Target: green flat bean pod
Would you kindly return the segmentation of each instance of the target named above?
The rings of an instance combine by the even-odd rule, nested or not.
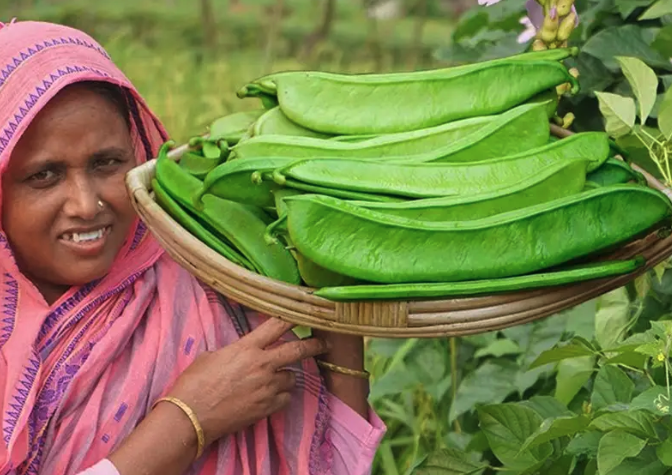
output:
[[[175,201],[157,180],[153,178],[152,187],[157,203],[172,217],[182,226],[206,245],[231,261],[251,271],[257,271],[253,264],[225,242],[202,225]]]
[[[194,203],[197,207],[202,195],[211,194],[220,198],[263,207],[275,206],[272,191],[280,187],[271,181],[252,180],[253,174],[258,173],[270,172],[292,162],[286,158],[258,158],[260,159],[238,160],[227,161],[214,169],[204,178],[202,186],[194,196]]]
[[[522,153],[526,153],[548,143],[550,135],[550,125],[547,119],[546,103],[535,103],[517,107],[500,115],[496,119],[475,131],[452,142],[446,142],[446,145],[414,155],[400,153],[396,157],[389,155],[384,160],[392,162],[406,162],[410,161],[427,162],[464,162],[479,161]]]
[[[193,197],[193,203],[198,209],[203,196],[210,194],[220,198],[263,208],[273,207],[275,203],[273,192],[282,187],[294,189],[312,193],[319,193],[346,199],[372,201],[395,202],[401,201],[399,197],[388,196],[384,193],[372,194],[337,188],[333,189],[290,179],[279,185],[273,181],[272,172],[293,162],[289,158],[264,158],[258,159],[235,160],[223,163],[209,173],[203,180],[203,184]]]
[[[487,116],[458,121],[430,128],[395,134],[388,134],[354,142],[343,140],[328,140],[306,137],[270,135],[254,137],[234,147],[231,152],[231,159],[242,159],[272,157],[303,158],[321,157],[368,158],[376,159],[387,156],[396,156],[408,154],[416,154],[439,147],[468,135],[476,131],[495,120],[498,116]]]
[[[672,205],[667,197],[658,191],[637,185],[624,184],[594,189],[549,202],[478,220],[462,222],[430,222],[413,220],[381,213],[330,197],[315,195],[304,195],[284,198],[287,209],[287,227],[292,241],[297,250],[317,264],[332,271],[370,282],[386,283],[445,282],[500,278],[526,274],[554,267],[628,241],[655,227],[672,215]]]
[[[392,284],[382,285],[325,286],[313,292],[313,294],[333,301],[390,300],[400,300],[465,297],[559,286],[632,273],[641,268],[646,262],[644,258],[639,257],[629,260],[603,262],[569,268],[552,272],[540,273],[495,279],[446,283]]]
[[[413,78],[430,78],[436,75],[444,75],[451,72],[457,74],[467,72],[473,69],[486,66],[490,66],[509,61],[561,61],[578,55],[580,50],[576,47],[569,48],[558,48],[551,50],[525,52],[506,57],[472,63],[446,68],[425,70],[409,72],[385,73],[372,73],[352,75],[364,81],[382,82],[386,81],[393,82]],[[262,94],[277,94],[277,80],[282,77],[294,73],[294,71],[283,71],[263,76],[236,91],[239,98],[256,97]],[[325,77],[338,77],[344,75],[324,72],[314,72]]]
[[[474,220],[523,208],[550,201],[577,193],[583,190],[585,184],[588,161],[584,159],[577,159],[553,163],[527,179],[502,189],[473,195],[412,200],[398,203],[373,203],[353,200],[352,204],[382,213],[424,221],[463,221]]]
[[[331,136],[316,132],[301,126],[289,120],[284,114],[278,106],[266,112],[260,117],[256,121],[252,127],[252,136],[282,135],[283,136],[299,136],[321,138],[328,138]]]
[[[201,180],[212,170],[221,163],[221,158],[208,158],[191,152],[187,152],[180,157],[179,165],[193,176]]]
[[[434,159],[435,156],[453,155],[463,157],[476,156],[480,159],[491,158],[517,153],[546,144],[550,135],[550,127],[546,117],[545,104],[536,103],[519,106],[500,115],[488,116],[466,119],[434,127],[404,133],[390,134],[356,143],[302,137],[270,136],[255,137],[237,145],[231,152],[232,157],[239,159],[274,157],[305,158],[322,157],[336,158],[402,160],[416,158],[421,161]]]
[[[255,121],[264,114],[265,109],[239,112],[224,116],[212,122],[209,128],[209,138],[214,141],[225,139],[229,145],[235,145]]]
[[[636,171],[632,167],[622,160],[614,158],[608,158],[602,165],[587,176],[587,181],[600,186],[607,186],[615,184],[631,182],[636,182],[643,185],[647,183],[646,179],[641,173]]]
[[[159,156],[156,166],[156,179],[179,204],[197,215],[226,239],[263,275],[288,283],[299,284],[301,280],[296,263],[289,251],[279,244],[268,244],[263,237],[269,221],[260,217],[261,210],[242,204],[209,195],[202,197],[202,209],[198,210],[193,206],[192,197],[201,187],[201,182],[187,173],[175,162],[164,156]]]
[[[574,85],[573,92],[578,91],[578,82],[561,63],[552,61],[509,61],[471,69],[460,74],[448,72],[443,76],[437,74],[429,78],[406,79],[397,81],[371,81],[349,76],[329,77],[309,72],[289,73],[276,78],[278,103],[285,114],[291,121],[310,129],[335,135],[354,134],[376,134],[402,132],[430,127],[465,118],[502,113],[555,86],[569,82]]]
[[[468,163],[391,163],[380,161],[337,159],[307,159],[295,161],[274,171],[273,178],[277,184],[284,186],[288,180],[326,188],[413,198],[426,198],[456,196],[470,196],[504,189],[535,176],[551,164],[582,158],[590,160],[589,169],[599,166],[607,157],[608,147],[606,135],[594,132],[578,134],[553,144],[547,145],[523,154]],[[595,147],[596,142],[602,142],[602,147]],[[602,157],[598,152],[602,148]]]
[[[610,154],[610,141],[608,135],[603,132],[581,132],[560,140],[552,142],[515,154],[502,157],[503,160],[511,160],[526,157],[531,157],[535,156],[549,161],[564,160],[572,158],[585,158],[591,161],[587,170],[591,172],[599,167],[606,161]],[[485,162],[489,160],[480,160],[471,154],[472,148],[461,148],[467,140],[461,143],[424,154],[408,158],[399,157],[386,159],[387,163],[405,164],[410,163],[445,163],[460,162],[455,158],[466,157],[473,163]],[[476,141],[475,149],[480,146]]]

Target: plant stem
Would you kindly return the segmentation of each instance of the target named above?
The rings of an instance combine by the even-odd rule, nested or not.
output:
[[[457,370],[458,372],[457,355],[457,343],[455,337],[451,337],[449,340],[450,344],[451,373],[452,399],[451,404],[451,408],[454,404],[456,399],[458,386],[458,377]],[[459,418],[456,418],[454,422],[455,428],[456,433],[461,434],[461,427],[459,422]]]

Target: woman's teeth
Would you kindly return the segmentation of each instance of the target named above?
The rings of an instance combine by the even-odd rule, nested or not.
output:
[[[75,242],[75,243],[93,241],[102,238],[105,231],[105,227],[95,231],[84,233],[71,233],[73,234],[66,233],[63,239]]]

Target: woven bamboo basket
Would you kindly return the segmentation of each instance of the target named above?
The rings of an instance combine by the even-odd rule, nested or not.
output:
[[[646,258],[646,265],[629,274],[561,286],[466,298],[402,301],[335,302],[313,295],[311,288],[286,284],[249,271],[233,263],[208,247],[173,220],[152,198],[151,181],[155,173],[155,159],[128,172],[126,183],[134,208],[152,233],[174,260],[199,279],[229,298],[266,315],[277,317],[298,325],[356,335],[375,337],[426,337],[459,336],[486,332],[523,324],[558,313],[625,285],[668,258],[672,255],[672,236],[666,237],[654,232],[620,249],[607,257],[626,259],[638,255]],[[646,177],[650,186],[662,191],[672,200],[672,190],[665,188],[657,179],[638,168]],[[562,138],[572,135],[570,131],[552,126],[553,135]],[[169,157],[177,160],[187,147],[183,146],[172,150]]]

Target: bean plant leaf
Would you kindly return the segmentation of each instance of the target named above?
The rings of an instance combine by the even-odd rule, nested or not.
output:
[[[672,87],[666,92],[658,113],[658,125],[665,138],[669,140],[672,139]]]
[[[598,449],[597,459],[598,471],[599,475],[605,475],[622,463],[625,459],[636,456],[642,451],[646,444],[646,441],[628,433],[623,431],[616,430],[605,434],[600,441]]]
[[[592,405],[595,410],[605,408],[613,404],[630,402],[634,388],[634,384],[626,374],[616,366],[606,365],[601,368],[598,373],[595,380],[591,400]]]
[[[669,474],[669,470],[657,457],[655,449],[650,446],[643,448],[640,454],[633,458],[629,458],[625,460],[610,472],[609,475],[665,475]]]
[[[556,377],[555,397],[561,402],[567,405],[571,402],[588,380],[591,378],[596,358],[591,356],[563,360],[558,365]]]
[[[672,0],[657,0],[654,4],[643,13],[639,18],[640,21],[645,20],[649,20],[656,19],[668,14],[672,14]]]
[[[644,410],[656,415],[663,416],[669,414],[669,400],[667,394],[667,388],[662,386],[655,386],[648,389],[634,398],[630,404],[630,410]]]
[[[596,431],[588,431],[578,435],[569,442],[566,449],[567,453],[577,456],[584,455],[589,458],[596,458],[600,441],[604,435],[602,432]]]
[[[622,71],[632,88],[639,105],[639,112],[641,124],[645,123],[654,106],[656,100],[658,83],[658,79],[655,72],[640,59],[631,57],[617,57],[616,59],[621,66]]]
[[[530,366],[531,369],[571,358],[586,356],[591,356],[595,355],[595,351],[576,339],[572,339],[567,343],[562,343],[551,349],[543,352],[536,360],[534,360]]]
[[[552,396],[533,396],[529,399],[519,403],[535,411],[544,419],[575,415],[565,405]]]
[[[619,56],[626,56],[639,58],[651,67],[664,69],[668,71],[672,70],[672,64],[669,59],[659,53],[650,46],[652,40],[650,32],[635,24],[609,27],[600,31],[583,44],[582,51],[601,60],[607,68],[616,71],[620,68],[615,58]]]
[[[460,384],[455,400],[450,409],[449,420],[451,422],[461,415],[472,410],[476,404],[486,404],[499,403],[516,390],[515,385],[515,379],[519,368],[514,362],[503,360],[495,361],[486,361],[473,372],[467,374]]]
[[[605,92],[596,92],[600,111],[606,120],[605,131],[614,138],[619,138],[629,134],[632,130],[635,124],[636,116],[636,106],[635,102],[632,98],[620,96],[619,95]]]
[[[545,419],[540,426],[524,443],[521,447],[521,452],[528,449],[561,437],[568,436],[572,436],[586,429],[590,423],[590,419],[584,415],[568,416],[556,418]]]
[[[660,445],[657,448],[656,452],[659,459],[664,465],[668,467],[672,467],[672,436],[670,436]]]
[[[627,18],[631,14],[638,8],[648,6],[652,3],[652,0],[619,0],[616,4],[623,19]]]
[[[547,442],[530,449],[520,451],[520,447],[534,432],[538,428],[542,421],[541,417],[531,409],[518,404],[507,403],[497,405],[483,406],[478,409],[481,430],[485,433],[491,449],[495,455],[508,469],[520,471],[524,471],[541,465],[553,453],[553,446]]]
[[[467,454],[458,450],[447,448],[432,453],[413,471],[413,475],[470,475],[475,474],[483,470],[487,467],[487,463],[477,462],[469,458]]]
[[[598,300],[598,304],[599,308],[595,317],[595,337],[601,348],[607,348],[613,346],[621,339],[624,329],[627,325],[629,320],[629,313],[630,301],[626,290],[623,286],[622,288],[612,291],[601,296]]]
[[[643,411],[624,411],[620,412],[613,412],[604,414],[594,419],[590,424],[590,428],[605,432],[613,430],[619,430],[627,432],[639,437],[645,438],[656,439],[657,435],[654,425],[653,417],[647,412]]]
[[[486,347],[478,350],[474,355],[477,358],[488,356],[500,357],[506,355],[511,355],[520,354],[522,351],[520,347],[512,340],[504,338],[505,339],[498,339],[494,341]]]

